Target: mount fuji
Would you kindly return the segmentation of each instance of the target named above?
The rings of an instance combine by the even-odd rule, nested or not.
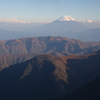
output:
[[[64,16],[58,19],[57,21],[75,21],[75,19],[68,15],[69,16]]]
[[[73,35],[75,33],[81,32],[86,30],[90,28],[77,21],[73,18],[70,16],[64,16],[48,24],[42,26],[36,27],[35,26],[32,30],[32,32],[39,36],[65,36],[70,37],[70,35]]]
[[[96,41],[100,41],[99,36],[100,38],[100,28],[94,28],[82,22],[80,22],[68,15],[69,16],[63,16],[52,22],[41,26],[33,27],[24,28],[23,31],[14,32],[14,31],[0,31],[0,40],[15,39],[21,38],[24,37],[31,37],[46,36],[59,36],[66,37],[71,39],[74,38],[72,39],[77,39],[81,40],[85,42]],[[94,24],[93,22],[92,24]]]

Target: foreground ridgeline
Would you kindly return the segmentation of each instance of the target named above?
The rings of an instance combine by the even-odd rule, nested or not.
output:
[[[33,58],[22,63],[10,66],[0,71],[0,100],[51,100],[54,98],[58,98],[58,100],[67,100],[65,95],[69,93],[73,92],[72,94],[68,95],[68,100],[72,100],[74,99],[69,99],[71,95],[76,98],[76,99],[73,100],[92,100],[90,97],[90,95],[94,98],[93,100],[100,94],[97,93],[100,93],[100,88],[97,89],[99,90],[94,92],[94,90],[98,88],[96,87],[95,89],[95,85],[99,87],[100,87],[99,85],[100,81],[97,79],[89,84],[83,87],[74,94],[74,92],[72,91],[75,91],[85,84],[93,80],[99,76],[100,76],[100,51],[99,51],[92,54],[82,56],[74,55],[66,56],[62,56],[60,57],[48,54],[46,54],[38,55]],[[87,88],[90,94],[87,95],[86,96],[87,90]],[[81,96],[84,96],[84,99],[81,99]],[[61,99],[60,99],[58,97],[62,96],[61,97]]]

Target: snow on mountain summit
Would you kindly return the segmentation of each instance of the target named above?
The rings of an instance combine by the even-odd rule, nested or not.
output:
[[[60,18],[56,21],[75,21],[75,19],[74,19],[70,16],[64,16]]]

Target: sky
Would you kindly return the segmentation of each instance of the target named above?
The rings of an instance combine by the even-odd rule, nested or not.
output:
[[[46,22],[53,21],[65,15],[68,15],[72,17],[77,20],[89,20],[100,21],[100,0],[0,0],[0,21],[14,20],[19,21],[23,23],[25,22],[23,21],[36,22]]]

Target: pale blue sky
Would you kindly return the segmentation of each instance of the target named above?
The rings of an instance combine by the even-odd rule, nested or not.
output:
[[[0,0],[0,19],[14,19],[14,18],[27,21],[52,21],[58,19],[58,18],[63,16],[66,15],[70,15],[72,17],[77,20],[87,20],[89,19],[97,21],[100,20],[100,0]]]

